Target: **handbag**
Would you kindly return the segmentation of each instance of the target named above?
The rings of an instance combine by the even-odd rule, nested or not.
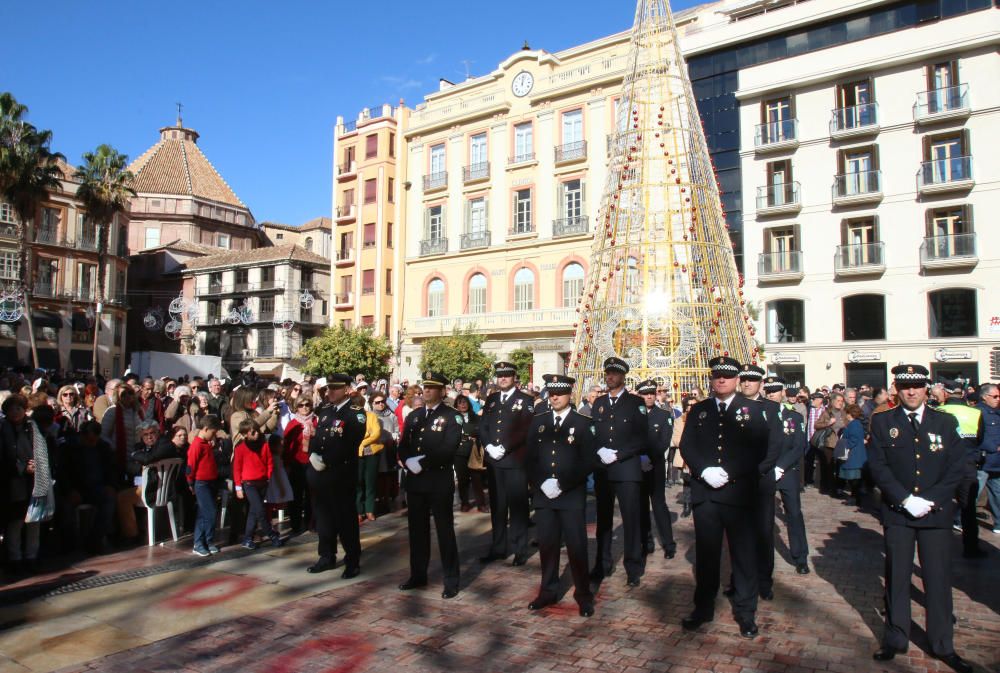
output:
[[[848,459],[850,452],[850,448],[848,445],[845,432],[839,438],[833,452],[834,459],[840,461],[845,461]]]
[[[467,464],[468,468],[472,470],[485,470],[484,455],[484,449],[480,442],[474,440],[473,442],[472,449]]]
[[[814,449],[821,449],[826,446],[828,438],[833,431],[832,425],[815,431],[810,440],[810,446]]]
[[[46,496],[31,497],[27,509],[25,517],[25,523],[32,523],[43,522],[51,520],[55,513],[55,500],[54,489],[55,481],[53,480],[50,488]]]

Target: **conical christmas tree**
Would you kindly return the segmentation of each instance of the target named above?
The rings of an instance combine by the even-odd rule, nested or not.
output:
[[[725,354],[745,363],[759,358],[726,223],[715,175],[667,0],[638,0],[631,49],[618,110],[608,179],[598,217],[587,283],[578,309],[580,313],[571,365],[581,391],[603,377],[603,361],[612,354],[626,360],[631,366],[630,384],[652,377],[669,388],[683,391],[707,383],[710,358]]]

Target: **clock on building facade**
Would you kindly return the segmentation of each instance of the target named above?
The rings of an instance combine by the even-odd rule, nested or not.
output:
[[[526,71],[522,71],[514,77],[512,84],[512,93],[518,97],[523,97],[529,94],[533,88],[534,82],[532,74]]]

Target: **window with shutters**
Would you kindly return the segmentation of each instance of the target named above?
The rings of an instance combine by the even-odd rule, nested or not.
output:
[[[362,318],[361,325],[367,327],[374,326],[375,322],[373,315],[363,315]]]
[[[565,308],[576,308],[583,291],[585,276],[584,270],[581,264],[573,262],[567,265],[563,268],[561,281],[562,285],[562,306]]]
[[[385,269],[385,294],[392,296],[392,269]]]
[[[442,205],[431,206],[427,210],[427,218],[426,237],[428,240],[435,241],[441,240],[444,236],[444,209]]]
[[[366,149],[365,158],[368,159],[376,157],[378,152],[378,134],[372,134],[367,136],[365,140],[366,144]]]
[[[794,225],[783,227],[777,227],[764,230],[764,252],[761,259],[761,267],[759,271],[763,274],[787,273],[800,271],[800,248],[799,225]]]
[[[878,153],[876,145],[869,145],[844,149],[838,152],[838,173],[834,188],[836,197],[847,197],[881,192],[880,170],[878,164]]]
[[[758,208],[764,207],[773,208],[797,202],[797,194],[793,182],[792,163],[790,159],[780,160],[767,163],[767,187],[766,200],[758,204]]]
[[[364,226],[364,230],[363,247],[366,248],[375,247],[377,240],[377,232],[375,223],[366,223]]]
[[[364,180],[364,203],[369,204],[374,203],[377,199],[377,179],[375,178]]]
[[[439,278],[435,278],[428,284],[426,302],[427,300],[427,317],[437,317],[443,315],[444,307],[444,298],[445,286],[444,281]]]
[[[533,127],[531,122],[514,125],[514,155],[512,159],[512,163],[518,163],[530,161],[534,159],[533,141]]]
[[[514,311],[534,310],[534,303],[535,276],[532,270],[526,267],[521,267],[514,276]]]
[[[274,315],[275,300],[273,296],[269,297],[260,297],[260,311],[259,320],[269,320],[273,319]]]
[[[530,189],[522,189],[514,191],[513,216],[513,226],[511,230],[511,234],[516,234],[529,233],[533,231],[532,210],[532,190]]]
[[[472,276],[469,281],[468,292],[468,301],[467,312],[470,314],[481,314],[486,312],[487,279],[483,274],[477,273]]]
[[[375,270],[371,269],[367,269],[362,271],[362,295],[372,295],[375,291]]]
[[[274,354],[274,329],[257,329],[257,357],[272,357]]]

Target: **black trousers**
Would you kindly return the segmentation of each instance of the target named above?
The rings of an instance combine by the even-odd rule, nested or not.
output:
[[[643,481],[641,486],[640,503],[641,508],[640,512],[641,540],[644,545],[650,537],[654,523],[661,545],[665,551],[676,551],[676,545],[673,535],[672,528],[671,515],[667,504],[665,491],[667,470],[665,462],[654,462],[653,470],[643,473]]]
[[[696,551],[695,572],[696,583],[694,615],[706,619],[713,619],[715,601],[720,585],[720,571],[723,535],[728,541],[730,558],[733,570],[733,614],[739,620],[750,621],[754,619],[757,605],[758,587],[755,523],[755,507],[705,501],[694,505],[693,510],[696,537],[695,546]]]
[[[469,456],[456,455],[454,464],[457,480],[459,501],[463,505],[470,505],[470,484],[475,505],[480,507],[486,505],[486,498],[483,487],[481,470],[473,470],[468,467]]]
[[[536,508],[535,515],[539,552],[542,569],[542,577],[539,592],[539,599],[556,601],[559,597],[560,555],[562,542],[566,544],[569,564],[574,584],[574,598],[579,605],[592,605],[594,600],[589,580],[585,513],[584,509],[560,509]]]
[[[443,571],[445,589],[459,590],[459,555],[454,527],[453,499],[454,495],[453,491],[438,493],[418,493],[410,491],[407,495],[408,508],[407,512],[410,553],[410,580],[420,583],[426,583],[430,556],[430,519],[433,514]]]
[[[600,570],[607,576],[613,570],[612,541],[614,503],[617,498],[623,524],[624,536],[624,567],[629,578],[638,578],[643,575],[645,566],[640,518],[640,482],[610,482],[602,471],[595,474],[597,556],[595,562],[595,569]]]
[[[915,544],[920,562],[924,589],[927,620],[926,631],[931,651],[934,655],[943,656],[954,652],[953,641],[951,575],[950,568],[950,530],[941,528],[920,528],[892,525],[884,529],[886,557],[886,615],[883,645],[902,651],[908,648],[911,619],[911,582]]]
[[[312,505],[306,477],[307,465],[294,460],[285,464],[287,474],[294,498],[287,506],[289,513],[291,525],[294,532],[300,532],[310,525],[312,517]]]
[[[962,531],[963,548],[965,552],[973,552],[979,549],[979,526],[976,514],[977,510],[978,489],[977,468],[976,463],[969,463],[966,467],[965,472],[958,488],[957,499],[959,508]]]
[[[490,554],[506,557],[511,554],[526,556],[528,548],[529,494],[527,475],[524,469],[499,469],[491,466],[488,470],[489,476],[489,493],[491,510],[492,538]]]
[[[793,562],[797,565],[806,564],[808,560],[808,545],[801,504],[801,496],[798,486],[797,478],[791,485],[778,489],[785,513],[789,549]]]
[[[312,498],[318,536],[318,554],[323,559],[336,560],[338,539],[344,550],[346,567],[351,568],[359,567],[361,551],[359,526],[356,503],[356,470],[352,470],[347,479],[337,479],[330,468],[319,473],[309,465],[306,472],[307,481]]]

